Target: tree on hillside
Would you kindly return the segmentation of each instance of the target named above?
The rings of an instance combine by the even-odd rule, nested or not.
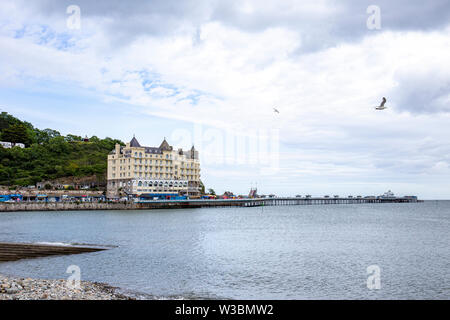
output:
[[[32,141],[32,138],[26,126],[22,124],[14,124],[3,130],[2,135],[2,140],[5,141],[15,143],[22,143],[26,145],[27,146],[31,145]]]
[[[48,128],[43,130],[36,129],[36,142],[39,143],[47,143],[52,139],[61,136],[59,132],[55,130],[49,129]]]
[[[212,195],[216,195],[215,191],[213,190],[215,189],[209,188],[208,190],[208,194]]]
[[[12,177],[13,179],[13,174],[12,170],[8,168],[3,166],[0,163],[0,180],[2,183],[0,184],[10,184]]]
[[[0,131],[2,131],[7,128],[11,126],[12,125],[21,123],[20,122],[20,120],[19,120],[6,112],[2,112],[0,115]]]
[[[79,142],[83,141],[83,138],[81,136],[71,135],[73,134],[68,134],[65,138],[66,141],[68,142],[72,142],[79,141]]]

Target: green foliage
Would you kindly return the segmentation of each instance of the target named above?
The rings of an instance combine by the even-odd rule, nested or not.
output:
[[[43,130],[35,129],[35,142],[40,144],[43,143],[47,143],[54,138],[59,137],[60,135],[60,133],[58,131],[50,129],[49,130],[48,128]]]
[[[30,131],[27,127],[22,124],[14,124],[6,128],[2,131],[1,136],[4,141],[15,143],[22,143],[26,145],[27,146],[31,145],[32,141],[32,136]]]
[[[202,181],[200,179],[200,191],[202,195],[205,194],[205,187]]]
[[[12,125],[17,124],[21,124],[22,122],[18,119],[10,115],[6,112],[2,112],[0,115],[0,130],[1,132]]]
[[[208,194],[212,195],[216,195],[215,191],[211,188],[208,189]]]
[[[107,155],[114,147],[117,142],[123,145],[121,141],[109,138],[101,139],[94,136],[86,143],[81,137],[74,135],[63,136],[57,131],[50,129],[39,130],[27,122],[23,122],[4,112],[0,116],[0,133],[2,141],[19,142],[27,145],[24,149],[16,147],[9,149],[0,147],[0,185],[32,185],[45,180],[50,180],[63,177],[76,176],[78,177],[96,175],[101,179],[105,178],[107,166]],[[9,140],[4,137],[15,137],[16,141]]]

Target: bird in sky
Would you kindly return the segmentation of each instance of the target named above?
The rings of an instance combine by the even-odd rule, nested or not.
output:
[[[279,113],[279,111],[275,108],[273,108],[273,109],[275,113]]]
[[[383,110],[387,108],[387,107],[384,106],[386,102],[387,101],[385,97],[384,98],[383,96],[382,101],[380,105],[375,107],[376,110]]]

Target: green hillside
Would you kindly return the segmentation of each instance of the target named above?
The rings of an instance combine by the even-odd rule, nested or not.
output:
[[[116,143],[124,144],[119,140],[108,138],[100,139],[95,136],[89,138],[89,142],[84,142],[82,137],[73,135],[62,136],[59,132],[51,129],[39,130],[28,122],[22,121],[3,111],[0,117],[0,141],[26,144],[24,148],[15,147],[7,149],[0,146],[0,185],[32,185],[41,181],[74,176],[78,177],[95,175],[103,180],[106,174],[107,166],[107,155],[114,147]]]

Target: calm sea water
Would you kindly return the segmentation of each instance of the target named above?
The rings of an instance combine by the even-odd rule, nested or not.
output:
[[[121,288],[125,292],[148,298],[223,298],[258,299],[450,299],[450,201],[431,201],[416,204],[383,204],[298,206],[130,211],[93,211],[0,213],[0,241],[84,243],[116,246],[107,251],[77,255],[34,259],[0,264],[0,274],[49,278],[67,278],[66,270],[69,265],[79,265],[83,280],[105,282]],[[371,265],[379,265],[381,286],[380,290],[368,290],[367,285],[367,268]]]

